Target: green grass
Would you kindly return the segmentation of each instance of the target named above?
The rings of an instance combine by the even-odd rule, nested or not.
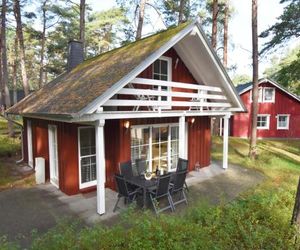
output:
[[[20,153],[21,146],[19,137],[12,138],[8,137],[7,121],[0,117],[0,189],[1,189],[10,184],[14,181],[18,179],[16,176],[12,176],[11,162],[10,157],[13,157]],[[17,133],[19,133],[19,130],[17,130],[17,127],[14,127]]]
[[[76,222],[62,222],[42,236],[36,236],[30,249],[299,249],[299,242],[294,240],[297,235],[296,227],[290,225],[291,214],[293,208],[295,192],[300,171],[300,163],[297,159],[300,143],[299,141],[259,141],[259,155],[256,161],[251,161],[247,158],[248,148],[248,141],[243,139],[230,138],[229,157],[229,162],[241,165],[247,168],[255,169],[265,174],[266,178],[261,184],[241,194],[239,198],[230,203],[212,206],[203,201],[188,208],[185,213],[177,216],[163,214],[157,218],[148,212],[138,212],[132,208],[123,214],[119,224],[108,228],[101,225],[88,228],[81,228]],[[213,158],[217,160],[222,158],[222,140],[216,137],[213,144]],[[2,240],[2,248],[7,249],[13,248],[7,241]]]

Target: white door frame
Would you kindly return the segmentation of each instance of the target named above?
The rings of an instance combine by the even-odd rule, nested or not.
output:
[[[52,184],[58,188],[59,188],[59,170],[58,155],[58,151],[57,132],[57,126],[55,125],[48,125],[48,132],[49,152],[49,162],[50,176],[50,180],[51,184]],[[54,142],[53,140],[53,136],[55,137],[56,143],[56,148],[53,147]]]
[[[27,122],[27,143],[28,159],[28,164],[32,169],[33,167],[33,154],[32,137],[32,125],[30,120],[25,121]]]

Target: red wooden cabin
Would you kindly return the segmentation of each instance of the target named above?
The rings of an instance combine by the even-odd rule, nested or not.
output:
[[[193,170],[196,164],[202,167],[210,166],[210,146],[211,142],[210,121],[212,117],[225,117],[225,128],[230,116],[235,112],[241,112],[245,110],[241,101],[225,70],[206,39],[204,33],[197,22],[178,26],[156,34],[82,62],[83,58],[81,44],[74,42],[70,44],[69,70],[8,110],[8,114],[17,114],[24,117],[24,143],[25,161],[34,168],[34,158],[43,157],[46,161],[46,178],[66,194],[71,195],[97,188],[97,209],[100,214],[105,213],[105,188],[115,189],[114,173],[118,171],[119,162],[141,158],[145,160],[150,171],[160,168],[170,171],[175,170],[178,157],[189,159],[189,170]],[[228,131],[224,136],[224,152],[223,167],[227,169],[227,153]]]
[[[257,127],[257,134],[259,138],[289,138],[293,139],[300,138],[300,98],[287,90],[275,82],[269,79],[261,79],[259,82],[259,105]],[[251,130],[251,114],[252,92],[252,83],[248,83],[237,86],[237,90],[249,113],[240,113],[232,117],[230,131],[231,136],[249,138]]]

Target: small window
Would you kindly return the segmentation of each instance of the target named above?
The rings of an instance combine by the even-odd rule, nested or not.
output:
[[[278,115],[277,118],[277,129],[289,129],[289,115]]]
[[[257,118],[257,129],[269,129],[269,115],[258,115]]]
[[[263,102],[274,102],[275,96],[275,88],[265,87],[264,89]]]
[[[161,57],[161,58],[156,60],[153,64],[153,79],[158,80],[166,81],[170,81],[171,79],[171,69],[170,71],[171,65],[171,58],[165,57]],[[166,86],[154,86],[153,89],[161,91],[168,91],[168,87]],[[167,101],[167,97],[165,96],[163,96],[158,98],[155,100]]]
[[[94,185],[96,185],[96,154],[95,133],[95,129],[92,127],[82,127],[84,128],[79,128],[79,156],[80,178],[80,188],[85,188]]]
[[[258,97],[258,101],[260,104],[263,100],[263,88],[261,87],[259,87]],[[251,89],[250,96],[250,100],[252,103],[252,91]]]

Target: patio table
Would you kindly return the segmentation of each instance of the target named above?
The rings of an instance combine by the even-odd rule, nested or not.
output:
[[[127,182],[134,185],[139,187],[142,188],[143,192],[143,206],[141,207],[145,208],[146,207],[147,191],[150,188],[155,187],[157,182],[155,177],[150,180],[146,180],[144,176],[134,176],[130,178],[127,178],[126,181]]]

